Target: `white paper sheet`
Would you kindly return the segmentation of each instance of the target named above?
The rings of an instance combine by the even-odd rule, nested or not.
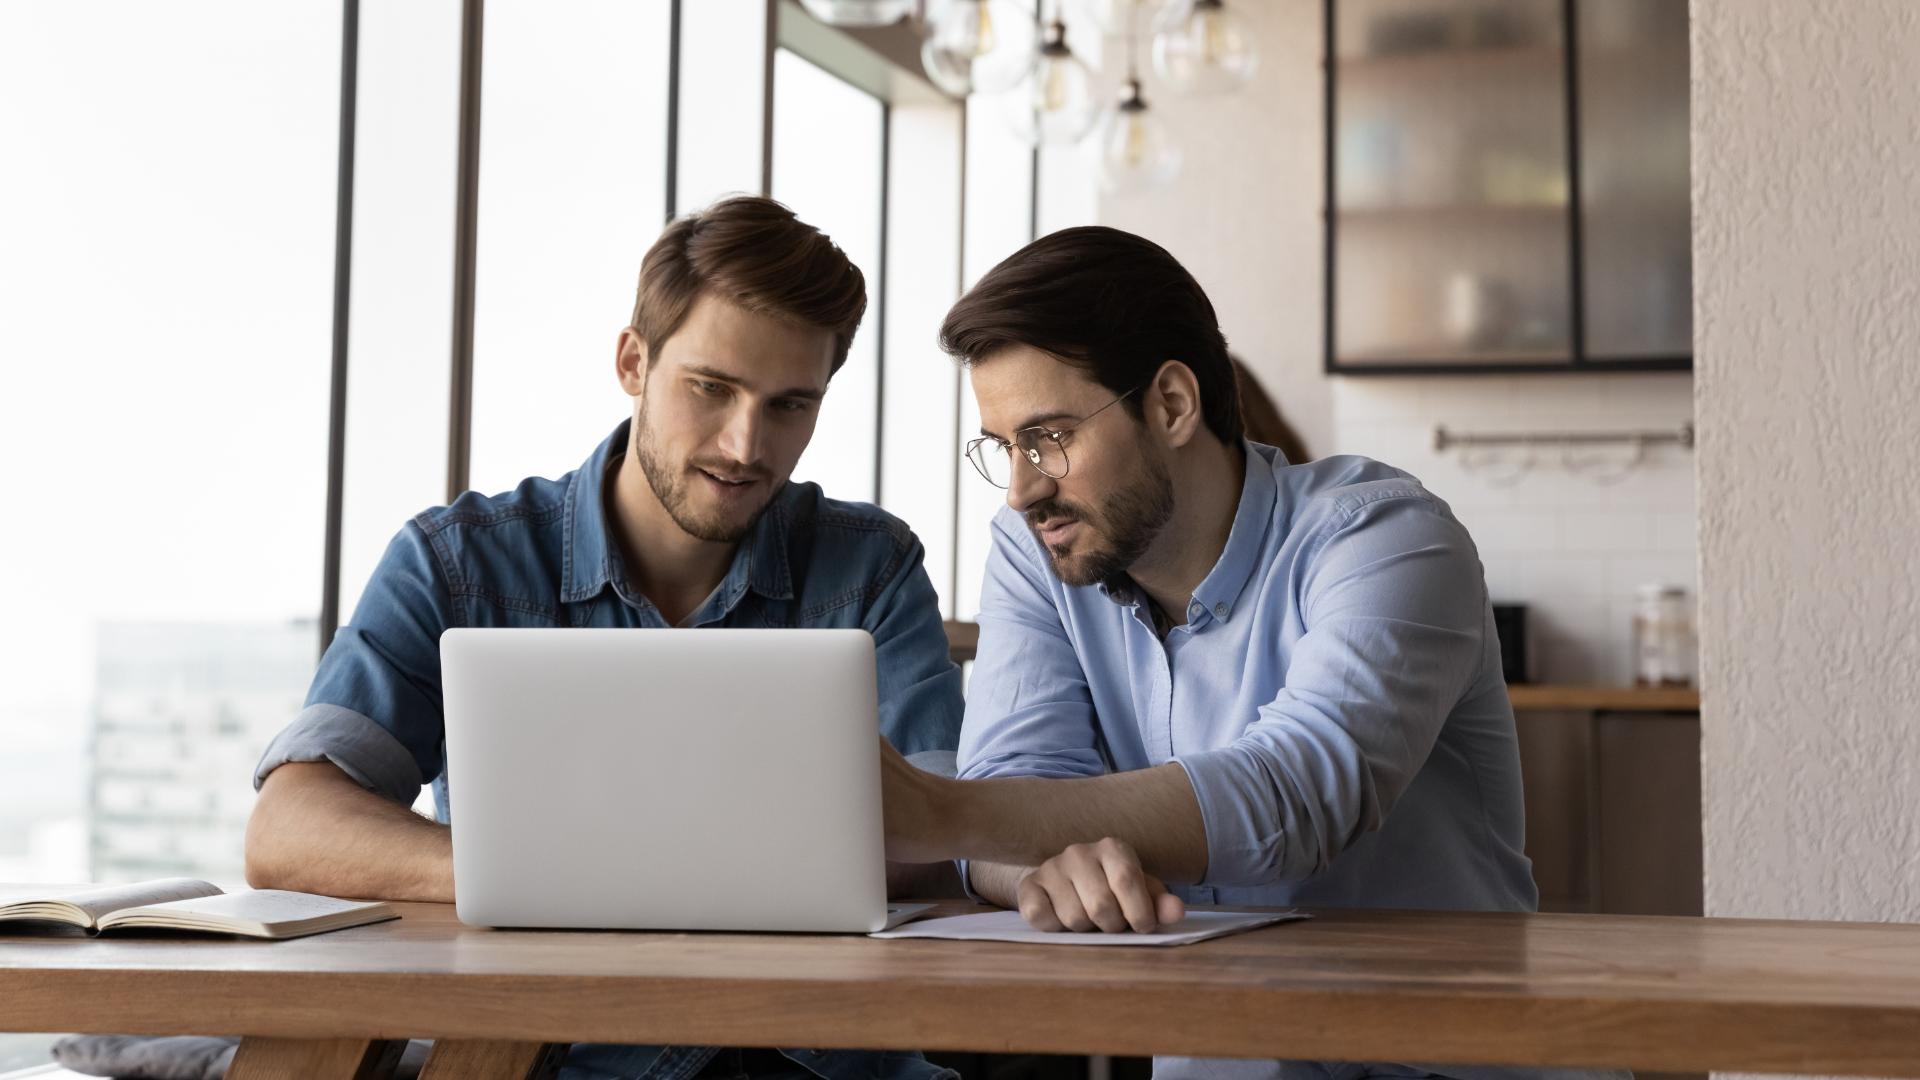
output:
[[[1206,910],[1189,912],[1183,920],[1152,933],[1048,932],[1031,929],[1018,911],[1004,911],[922,920],[868,935],[880,939],[925,938],[1007,941],[1049,945],[1160,946],[1182,945],[1278,923],[1311,917],[1297,912],[1250,912]]]

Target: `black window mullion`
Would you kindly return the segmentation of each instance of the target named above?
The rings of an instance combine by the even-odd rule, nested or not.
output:
[[[1587,365],[1584,321],[1583,236],[1579,126],[1578,57],[1577,14],[1574,0],[1562,0],[1566,126],[1570,305],[1569,309],[1570,365],[1578,369]]]
[[[484,0],[464,0],[462,14],[462,41],[454,266],[454,287],[446,501],[451,502],[467,489],[470,480],[475,290],[484,13]]]
[[[318,650],[323,654],[331,643],[340,622],[340,584],[342,551],[345,433],[350,306],[355,160],[359,0],[344,0],[341,46],[340,106],[337,161],[336,224],[333,307],[322,594],[318,630]]]

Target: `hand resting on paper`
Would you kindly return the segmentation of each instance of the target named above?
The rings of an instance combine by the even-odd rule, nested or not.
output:
[[[1184,901],[1168,892],[1160,880],[1144,871],[1136,851],[1124,841],[1111,837],[1092,843],[1075,844],[1019,876],[1015,890],[1018,910],[1032,928],[1045,931],[1152,932],[1163,926],[1178,923],[1186,915]]]

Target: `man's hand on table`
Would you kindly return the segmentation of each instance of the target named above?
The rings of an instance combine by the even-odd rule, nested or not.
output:
[[[1138,850],[1128,840],[1110,835],[1098,840],[1074,842],[1070,835],[1045,843],[1046,825],[1060,826],[1059,817],[1034,804],[1022,807],[996,827],[984,785],[1015,783],[1042,785],[1031,789],[1034,795],[1066,793],[1073,782],[951,780],[916,769],[882,737],[881,747],[887,857],[900,862],[919,863],[970,857],[975,892],[992,903],[1019,910],[1031,927],[1049,931],[1149,932],[1184,918],[1185,905],[1145,868]],[[1184,810],[1193,802],[1182,773],[1175,800]],[[1100,836],[1088,823],[1065,830],[1086,835]],[[1197,843],[1188,838],[1174,846],[1204,850],[1204,837]]]
[[[1018,877],[1016,889],[1017,908],[1030,926],[1045,931],[1151,932],[1185,918],[1185,905],[1180,898],[1169,893],[1160,880],[1145,872],[1134,849],[1121,839],[1108,838],[1092,843],[1075,844]]]

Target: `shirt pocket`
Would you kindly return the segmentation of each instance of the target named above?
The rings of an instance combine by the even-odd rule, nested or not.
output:
[[[461,602],[468,620],[466,625],[474,627],[505,628],[550,628],[564,625],[558,606],[554,603],[507,595],[480,588],[470,587],[462,590]]]

